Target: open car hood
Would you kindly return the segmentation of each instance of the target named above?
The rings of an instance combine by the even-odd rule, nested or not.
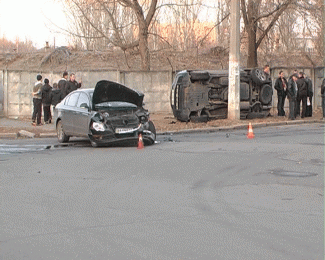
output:
[[[135,105],[139,107],[142,107],[143,103],[144,94],[136,91],[118,83],[110,81],[104,80],[97,82],[96,87],[95,87],[92,100],[93,108],[95,111],[95,106],[98,104],[106,102],[127,102]]]

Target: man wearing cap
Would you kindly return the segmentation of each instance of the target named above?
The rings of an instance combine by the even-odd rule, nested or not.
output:
[[[298,78],[298,74],[293,74],[289,80],[288,82],[287,91],[287,95],[289,102],[289,119],[294,120],[296,116],[296,106],[297,90],[297,86],[296,82]]]
[[[37,76],[37,81],[34,86],[33,89],[32,95],[33,97],[33,108],[32,121],[32,125],[37,126],[43,125],[41,124],[42,108],[42,94],[41,90],[43,85],[41,79],[42,81],[42,77],[39,73]]]

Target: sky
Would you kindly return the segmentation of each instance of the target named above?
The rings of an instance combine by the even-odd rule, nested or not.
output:
[[[56,26],[64,27],[66,23],[65,15],[62,6],[58,0],[0,0],[0,35],[1,39],[3,36],[9,40],[15,41],[18,36],[21,42],[27,39],[32,41],[35,47],[40,48],[44,47],[47,40],[52,47],[54,44],[54,37],[55,39],[55,46],[61,46],[69,44],[67,43],[66,36],[61,33],[58,33],[59,29]]]

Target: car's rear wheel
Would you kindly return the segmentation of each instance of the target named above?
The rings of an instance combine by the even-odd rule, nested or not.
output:
[[[63,129],[62,121],[60,120],[59,120],[56,127],[58,140],[61,143],[68,142],[70,137],[71,136],[66,135]]]

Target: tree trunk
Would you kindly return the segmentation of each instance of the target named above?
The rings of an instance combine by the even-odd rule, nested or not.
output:
[[[257,57],[257,49],[256,38],[257,40],[256,32],[257,28],[256,24],[252,24],[247,28],[248,40],[248,55],[247,64],[247,68],[254,68],[258,66]]]
[[[141,21],[140,23],[139,21],[139,50],[141,58],[141,66],[142,70],[147,71],[151,70],[150,69],[150,56],[148,44],[148,30],[146,24],[145,26],[145,21]]]

